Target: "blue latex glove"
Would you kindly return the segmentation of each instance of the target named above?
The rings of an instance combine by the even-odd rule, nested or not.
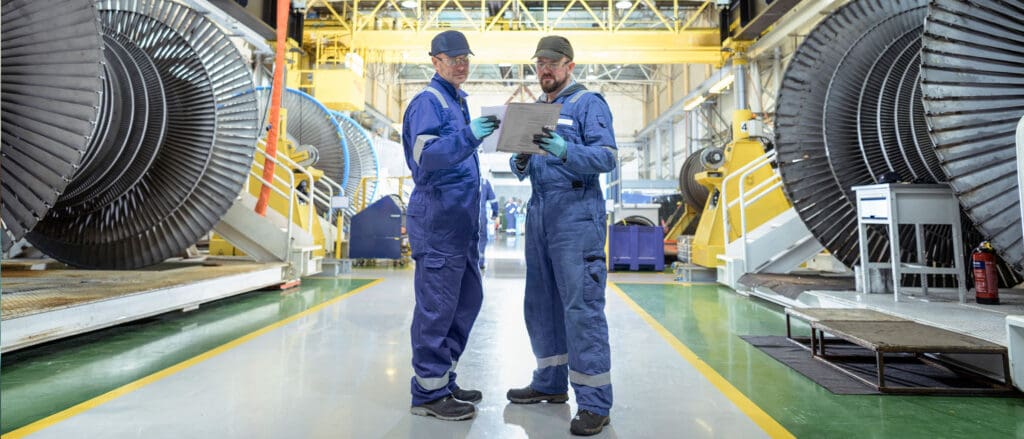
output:
[[[472,133],[476,139],[480,140],[494,132],[500,124],[499,119],[495,116],[491,115],[477,118],[472,120],[470,126]]]
[[[565,161],[567,146],[565,139],[552,129],[546,127],[543,128],[544,134],[539,134],[534,136],[534,144],[538,145],[540,148]]]

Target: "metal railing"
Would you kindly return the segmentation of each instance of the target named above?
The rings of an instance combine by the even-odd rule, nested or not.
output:
[[[302,228],[310,233],[315,225],[314,216],[319,215],[329,223],[335,220],[335,212],[330,203],[335,193],[343,194],[343,190],[339,184],[324,175],[317,178],[307,169],[283,154],[273,158],[268,156],[265,150],[265,142],[261,140],[256,152],[264,158],[264,162],[254,161],[254,165],[250,171],[250,176],[262,183],[269,186],[274,193],[283,198],[288,205],[287,221],[289,225],[286,232],[286,244],[285,249],[290,249],[292,236],[290,225],[295,224],[294,218],[295,214],[292,200],[296,199],[305,204],[307,217],[306,226]],[[267,160],[284,169],[290,169],[287,180],[274,173],[273,182],[265,180],[262,176],[262,171]],[[342,215],[337,215],[337,232],[335,250],[336,258],[340,252],[339,246],[342,238]],[[296,182],[296,174],[301,174],[301,179],[307,182],[308,194],[298,190]],[[247,180],[245,190],[249,192],[249,185],[252,180]],[[317,205],[323,209],[323,214],[317,213]],[[280,189],[274,183],[280,184],[285,190]]]
[[[740,224],[739,237],[741,241],[744,272],[748,272],[748,249],[746,213],[749,207],[783,185],[781,179],[777,173],[773,172],[772,177],[764,180],[748,190],[745,188],[747,178],[755,172],[775,162],[776,152],[772,150],[753,160],[729,175],[722,182],[723,225],[724,245],[728,248],[730,232],[729,210],[739,204]],[[736,200],[728,201],[727,188],[730,181],[736,178],[740,179],[738,189],[738,196]]]

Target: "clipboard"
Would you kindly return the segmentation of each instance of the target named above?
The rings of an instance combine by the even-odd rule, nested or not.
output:
[[[534,135],[543,133],[544,126],[555,130],[560,114],[561,104],[527,103],[511,103],[503,106],[481,107],[481,116],[493,115],[498,117],[501,122],[499,128],[491,135],[484,139],[482,146],[484,152],[502,152],[515,153],[548,154],[532,142]]]

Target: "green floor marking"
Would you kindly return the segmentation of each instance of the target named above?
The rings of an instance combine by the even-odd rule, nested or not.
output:
[[[304,311],[369,283],[372,279],[323,279],[307,278],[297,290],[282,291],[258,291],[203,305],[197,310],[189,313],[171,313],[3,355],[0,364],[0,431],[6,433],[196,356],[240,337]]]
[[[1003,438],[1024,437],[1024,398],[854,395],[835,395],[753,347],[738,337],[742,335],[785,335],[785,319],[781,307],[739,295],[724,287],[712,285],[663,285],[616,283],[626,294],[704,361],[793,434],[801,438]],[[808,333],[806,325],[795,324],[795,333]]]

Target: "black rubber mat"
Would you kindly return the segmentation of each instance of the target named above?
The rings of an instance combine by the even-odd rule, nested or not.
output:
[[[743,339],[766,354],[835,394],[863,395],[868,394],[886,394],[843,373],[820,360],[812,358],[809,350],[799,346],[784,336],[739,336]],[[960,374],[948,369],[927,364],[908,354],[885,354],[886,382],[890,387],[938,387],[952,389],[974,388],[981,385],[977,378]],[[825,352],[831,356],[841,356],[844,360],[834,363],[866,379],[874,381],[876,376],[875,352],[843,341],[830,339]],[[949,395],[939,391],[930,395]],[[978,395],[993,396],[992,393],[979,393]],[[969,394],[957,393],[962,396],[973,396]]]

